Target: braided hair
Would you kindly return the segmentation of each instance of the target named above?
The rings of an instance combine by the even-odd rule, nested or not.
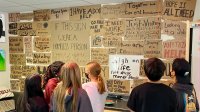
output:
[[[47,67],[47,70],[45,74],[44,75],[44,80],[43,87],[44,89],[49,79],[57,77],[59,77],[58,74],[59,73],[62,66],[63,64],[64,66],[64,62],[60,61],[56,61],[54,62],[50,65]]]

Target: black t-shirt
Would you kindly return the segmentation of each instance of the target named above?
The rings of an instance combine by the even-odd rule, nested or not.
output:
[[[136,112],[177,112],[177,107],[176,94],[174,90],[173,90],[169,87],[163,84],[159,83],[151,83],[147,82],[147,83],[142,84],[134,88],[131,93],[128,101],[127,106],[132,110]]]

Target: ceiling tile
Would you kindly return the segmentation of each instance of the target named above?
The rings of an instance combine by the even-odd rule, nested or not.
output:
[[[15,6],[19,6],[19,4],[14,3],[3,0],[0,0],[0,5],[1,9],[0,10],[5,7]]]

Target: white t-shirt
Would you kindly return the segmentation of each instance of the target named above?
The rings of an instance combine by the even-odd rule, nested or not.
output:
[[[89,83],[84,83],[82,86],[83,89],[86,90],[87,93],[91,102],[93,110],[93,112],[104,112],[104,107],[107,95],[108,95],[108,92],[103,92],[105,93],[101,94],[98,92],[97,83],[95,82],[87,82]]]

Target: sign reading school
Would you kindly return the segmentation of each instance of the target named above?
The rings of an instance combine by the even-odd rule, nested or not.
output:
[[[140,60],[144,58],[144,56],[142,55],[109,55],[109,79],[114,79],[129,80],[133,80],[135,76],[136,77],[139,77],[140,69]]]

